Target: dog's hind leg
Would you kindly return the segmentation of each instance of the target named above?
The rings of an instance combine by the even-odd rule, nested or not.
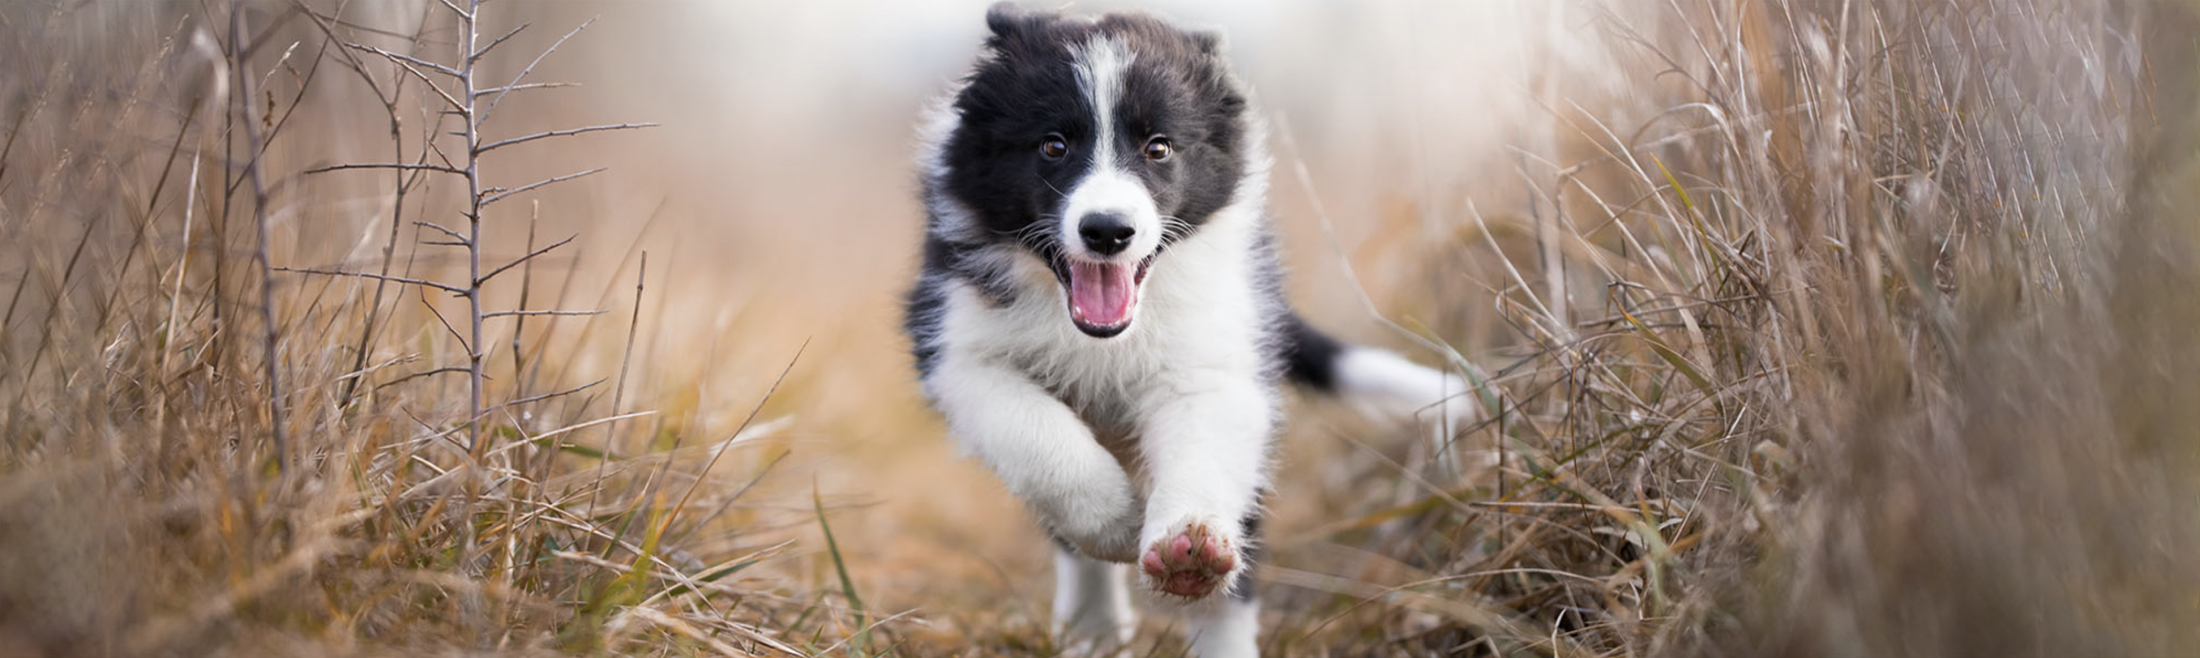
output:
[[[1054,635],[1066,656],[1114,656],[1128,646],[1135,633],[1137,620],[1128,586],[1129,565],[1102,562],[1080,556],[1065,546],[1058,546],[1055,559],[1056,581],[1052,622]]]

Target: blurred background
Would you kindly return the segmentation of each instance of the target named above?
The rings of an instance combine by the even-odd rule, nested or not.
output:
[[[414,651],[711,655],[1049,655],[1050,547],[990,473],[960,457],[920,398],[897,326],[923,223],[912,162],[918,118],[979,56],[986,2],[506,1],[453,5],[427,0],[19,0],[0,7],[0,296],[0,474],[0,655],[371,654]],[[1277,655],[2168,655],[2196,639],[2194,344],[2195,20],[2189,4],[2130,2],[1290,2],[1072,3],[1069,14],[1139,9],[1224,35],[1277,160],[1270,203],[1285,249],[1291,299],[1325,330],[1470,374],[1493,421],[1458,431],[1440,457],[1414,430],[1303,399],[1283,440],[1263,582],[1266,652]],[[463,172],[502,190],[601,168],[476,210]],[[477,152],[464,138],[470,119],[485,142],[583,126],[620,127]],[[594,313],[475,318],[465,297],[388,277],[477,289],[482,308]],[[1150,617],[1140,653],[1178,651],[1166,615]],[[522,266],[476,287],[467,275],[471,212],[481,267]],[[573,83],[480,96],[473,114],[450,110],[464,92],[520,83]],[[464,77],[466,35],[487,51]]]

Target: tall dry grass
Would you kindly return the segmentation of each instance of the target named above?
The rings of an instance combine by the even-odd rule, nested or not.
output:
[[[1428,256],[1430,280],[1490,290],[1494,308],[1419,308],[1421,318],[1494,313],[1514,329],[1509,344],[1481,361],[1502,413],[1458,439],[1463,461],[1495,464],[1479,478],[1422,480],[1419,496],[1333,527],[1310,543],[1345,543],[1380,556],[1352,574],[1285,572],[1285,580],[1336,594],[1273,639],[1276,651],[1333,655],[2174,655],[2195,643],[2196,456],[2195,227],[2194,17],[2189,6],[2103,3],[1787,1],[1614,6],[1586,22],[1631,57],[1632,100],[1583,104],[1566,79],[1535,82],[1557,133],[1549,150],[1517,150],[1520,203],[1456,202],[1469,221]],[[1389,460],[1365,464],[1368,473],[1398,473]]]
[[[1746,0],[1740,2],[1568,4],[1560,41],[1518,89],[1537,110],[1508,147],[1426,142],[1448,162],[1503,162],[1498,180],[1439,181],[1383,218],[1319,217],[1372,236],[1353,260],[1406,260],[1366,269],[1397,329],[1461,348],[1494,420],[1461,432],[1444,459],[1390,433],[1315,416],[1290,440],[1265,579],[1269,652],[1278,655],[2172,655],[2196,641],[2195,530],[2196,202],[2200,202],[2199,17],[2177,4]],[[461,90],[507,86],[548,52],[536,82],[600,82],[548,77],[586,19],[557,4],[488,3],[470,30],[467,2],[252,2],[233,15],[229,3],[0,3],[0,510],[0,656],[472,653],[1047,655],[1042,575],[966,548],[992,575],[949,590],[925,572],[962,573],[938,552],[862,561],[1017,524],[968,514],[970,490],[835,452],[815,473],[884,499],[903,517],[844,516],[785,471],[784,395],[864,414],[802,427],[937,430],[880,393],[909,386],[866,358],[896,351],[829,333],[799,359],[855,364],[779,379],[792,353],[738,344],[821,332],[772,312],[698,321],[677,297],[718,291],[689,264],[575,226],[654,226],[682,200],[631,217],[582,193],[619,170],[487,203],[498,192],[601,166],[594,147],[649,133],[544,137],[574,148],[482,147],[547,131],[659,120],[575,111],[597,87],[520,89],[490,112]],[[1279,120],[1278,207],[1325,214],[1314,137]],[[731,403],[706,369],[738,363],[758,394]],[[1575,75],[1566,43],[1599,45],[1599,75]],[[1180,646],[1156,631],[1145,654],[1173,656]],[[857,182],[899,194],[901,179]]]
[[[586,25],[529,26],[498,3],[12,3],[2,9],[8,130],[0,165],[7,297],[0,347],[0,654],[15,656],[393,653],[454,650],[535,653],[803,654],[868,647],[860,601],[825,600],[766,573],[791,546],[783,528],[811,523],[825,510],[758,511],[742,497],[775,463],[760,441],[778,426],[750,413],[724,435],[636,399],[626,366],[645,315],[649,260],[643,251],[600,281],[576,280],[574,237],[537,235],[537,219],[573,206],[521,203],[601,168],[535,177],[522,153],[543,143],[647,124],[597,124],[532,132],[514,119],[575,83],[534,74]],[[623,344],[615,372],[573,371],[576,353]],[[597,321],[616,302],[624,322]],[[344,236],[362,215],[372,230]]]

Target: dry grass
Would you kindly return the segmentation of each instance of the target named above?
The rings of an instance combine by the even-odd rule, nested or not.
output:
[[[530,52],[504,47],[518,26],[475,21],[478,1],[424,10],[413,35],[363,28],[341,4],[242,3],[231,6],[13,5],[0,19],[27,36],[6,57],[29,65],[12,81],[6,185],[11,285],[1,388],[7,474],[0,643],[10,655],[393,652],[461,647],[515,653],[671,651],[698,654],[813,654],[838,641],[863,612],[786,586],[758,567],[790,551],[774,528],[815,517],[748,510],[743,492],[772,465],[764,440],[777,426],[750,413],[724,433],[628,403],[629,374],[583,378],[558,353],[580,343],[622,341],[626,363],[643,316],[647,252],[598,297],[552,260],[572,239],[539,238],[523,198],[580,175],[521,178],[505,173],[507,159],[538,141],[641,126],[625,123],[530,134],[500,125],[556,86],[530,74],[580,29]],[[346,251],[314,223],[325,214],[363,212],[387,223]],[[348,145],[326,133],[360,117],[384,143],[370,159],[327,161]],[[591,320],[615,293],[632,309],[620,327],[597,328]],[[485,222],[528,227],[500,259]],[[111,39],[69,40],[70,30],[102,31]],[[122,73],[110,78],[78,69],[88,63]],[[344,108],[364,90],[375,106]]]
[[[512,653],[1046,655],[1043,544],[967,463],[954,467],[890,357],[888,299],[834,299],[764,280],[731,294],[692,248],[641,249],[655,231],[697,231],[720,199],[616,202],[590,196],[618,171],[488,203],[499,191],[603,166],[594,148],[653,134],[576,135],[487,150],[497,139],[661,119],[574,110],[595,88],[517,90],[492,114],[457,89],[499,87],[550,57],[526,82],[561,82],[562,36],[587,20],[557,7],[488,5],[479,30],[441,3],[252,2],[237,16],[223,3],[35,2],[0,5],[0,448],[0,655]],[[1524,80],[1533,113],[1509,148],[1455,155],[1501,178],[1437,181],[1373,219],[1340,216],[1315,136],[1279,120],[1278,194],[1286,219],[1337,223],[1394,327],[1465,354],[1496,420],[1461,432],[1446,460],[1389,430],[1317,413],[1289,438],[1266,582],[1270,652],[1279,655],[2170,655],[2199,641],[2199,423],[2200,239],[2189,210],[2200,203],[2199,16],[2181,4],[1761,0],[1728,3],[1576,4],[1563,26],[1611,54],[1595,78],[1552,64]],[[695,310],[695,298],[744,296],[751,308]],[[1180,650],[1153,618],[1153,656]],[[915,230],[864,239],[901,249]]]
[[[1545,101],[1563,136],[1552,152],[1522,151],[1517,175],[1531,198],[1515,207],[1463,204],[1472,221],[1432,254],[1432,279],[1495,289],[1494,310],[1516,331],[1483,365],[1503,401],[1503,416],[1461,438],[1462,451],[1498,465],[1486,478],[1429,482],[1415,499],[1346,524],[1326,539],[1378,555],[1359,574],[1287,574],[1287,579],[1344,595],[1334,618],[1283,631],[1276,646],[1332,655],[2172,655],[2195,639],[2194,491],[2193,342],[2193,145],[2191,14],[2175,7],[2052,3],[1740,2],[1604,14],[1595,24],[1639,61],[1637,100],[1611,107],[1575,105],[1561,80]],[[1490,306],[1423,312],[1490,313]]]

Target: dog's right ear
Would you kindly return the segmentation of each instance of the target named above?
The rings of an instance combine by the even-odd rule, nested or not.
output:
[[[993,4],[987,11],[986,20],[989,30],[1000,40],[1010,40],[1039,20],[1039,16],[1025,10],[1014,2],[1004,1]]]

